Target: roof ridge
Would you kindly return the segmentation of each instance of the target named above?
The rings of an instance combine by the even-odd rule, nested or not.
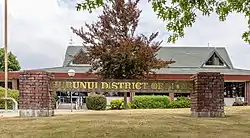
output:
[[[85,46],[77,45],[70,45],[68,46],[66,47],[83,47]]]
[[[184,66],[195,67],[200,67],[202,63],[208,57],[206,57],[209,53],[215,49],[223,59],[228,65],[229,67],[233,67],[232,63],[228,55],[226,47],[219,47],[215,46],[211,47],[188,46],[181,46],[183,47],[172,45],[174,46],[161,46],[160,50],[157,53],[157,57],[162,59],[167,60],[172,59],[178,61],[175,63],[170,65],[170,67]],[[67,50],[65,54],[64,63],[63,61],[63,66],[67,66],[70,62],[72,60],[72,56],[68,56],[71,55],[73,55],[78,53],[82,50],[85,51],[85,47],[83,46],[75,45],[73,46],[68,46]]]
[[[208,46],[210,47],[206,46],[188,46],[190,45],[184,46],[177,46],[179,45],[175,46],[167,45],[163,45],[159,47],[164,48],[210,48],[208,49],[213,48],[221,48],[225,49],[227,47],[223,46]],[[77,45],[70,45],[68,46],[67,47],[67,48],[72,47],[83,47],[85,46]]]
[[[226,49],[226,47],[206,47],[192,46],[180,46],[182,47],[178,46],[161,46],[161,48],[205,48],[212,49],[217,48],[215,49],[219,48]]]

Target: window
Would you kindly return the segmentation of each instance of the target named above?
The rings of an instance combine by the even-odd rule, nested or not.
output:
[[[214,53],[209,59],[206,63],[205,65],[207,66],[211,65],[220,66],[224,66],[224,64],[222,60],[217,56],[218,55]]]
[[[224,97],[227,98],[243,97],[245,96],[245,83],[243,82],[225,82],[224,84],[225,88],[224,91]]]
[[[79,64],[77,65],[82,64],[88,64],[88,58],[86,52],[85,54],[82,50],[74,57],[74,61],[73,59],[72,64]]]
[[[12,82],[8,82],[8,88],[11,89],[12,89]],[[0,82],[0,87],[4,87],[3,88],[5,87],[5,82]]]

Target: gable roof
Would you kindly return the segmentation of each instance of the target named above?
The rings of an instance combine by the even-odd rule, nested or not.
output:
[[[250,70],[240,69],[234,68],[232,63],[226,50],[224,47],[216,47],[218,48],[212,47],[162,47],[159,51],[157,57],[162,59],[169,60],[171,59],[176,61],[177,62],[170,65],[169,66],[171,67],[153,70],[158,74],[195,74],[198,72],[221,72],[222,74],[229,75],[250,75]],[[78,73],[86,73],[90,68],[90,66],[86,65],[80,66],[72,65],[68,64],[73,60],[73,56],[77,54],[78,54],[81,49],[85,52],[85,48],[81,46],[69,46],[66,51],[65,58],[63,65],[64,66],[51,68],[37,69],[38,70],[44,70],[49,72],[66,73],[69,69],[73,69]],[[202,67],[202,65],[215,53],[227,64],[229,68]]]
[[[211,55],[215,52],[220,56],[221,60],[225,62],[230,68],[233,68],[233,65],[225,48],[223,47],[174,47],[162,47],[158,52],[157,57],[165,60],[169,60],[171,59],[177,62],[174,63],[169,65],[170,68],[199,68],[208,60]],[[73,59],[72,55],[73,56],[77,54],[82,48],[83,51],[87,50],[82,46],[68,46],[68,47],[65,54],[65,58],[63,63],[63,67],[69,66],[68,65]]]
[[[201,67],[205,67],[204,66],[212,57],[214,55],[218,56],[219,59],[222,63],[223,61],[223,63],[226,67],[227,68],[232,68],[232,66],[228,65],[228,64],[224,59],[224,58],[220,56],[220,55],[216,50],[216,48],[213,48],[215,49],[211,52],[210,53],[207,59],[208,60],[204,60],[206,61],[201,65]]]
[[[65,67],[69,66],[70,62],[73,60],[73,56],[78,55],[76,54],[80,53],[81,49],[83,51],[87,50],[82,46],[68,46],[66,52],[65,51],[65,56],[63,64],[63,67]]]
[[[84,64],[89,64],[87,63],[88,61],[87,60],[88,56],[87,58],[85,51],[84,53],[83,49],[80,49],[78,53],[76,54],[75,55],[73,60],[72,58],[72,62],[69,63],[75,64],[79,64],[83,65]]]
[[[170,64],[169,67],[183,67],[196,68],[200,68],[204,62],[206,62],[211,54],[211,52],[212,54],[215,50],[230,68],[233,68],[233,65],[225,48],[223,47],[216,47],[218,48],[212,47],[163,47],[159,50],[158,54],[158,58],[164,59],[167,60],[171,59],[175,61],[176,61],[176,63]]]

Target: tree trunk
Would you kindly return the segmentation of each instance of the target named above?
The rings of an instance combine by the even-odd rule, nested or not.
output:
[[[127,109],[127,92],[125,92],[124,95],[124,109]]]

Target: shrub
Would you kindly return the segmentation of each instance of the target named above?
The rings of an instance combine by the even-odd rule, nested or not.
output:
[[[19,100],[19,91],[17,90],[12,89],[8,89],[8,95],[6,96],[14,98],[18,103]],[[4,101],[6,100],[1,99],[1,98],[5,96],[5,89],[2,87],[0,87],[0,105],[0,109],[4,109],[5,107],[5,102]],[[12,103],[12,101],[8,100],[7,105],[8,105],[8,109],[12,109],[13,108]]]
[[[132,103],[131,102],[127,102],[127,109],[131,109]],[[122,98],[122,102],[121,109],[124,109],[124,100]]]
[[[190,108],[190,103],[189,103],[185,101],[174,101],[170,103],[168,107],[169,108]]]
[[[54,105],[56,108],[56,104],[59,99],[57,94],[58,93],[54,92]]]
[[[104,110],[106,109],[107,101],[106,97],[104,95],[100,95],[94,94],[95,95],[88,96],[86,99],[86,105],[89,110]]]
[[[111,110],[112,109],[121,109],[123,104],[123,100],[122,99],[118,100],[119,99],[115,100],[112,100],[110,103]]]
[[[128,102],[127,104],[127,108],[131,109],[133,105],[131,102]]]
[[[247,104],[247,102],[245,102],[241,99],[243,98],[237,97],[235,99],[235,103],[234,101],[233,106],[246,106]]]
[[[167,108],[180,108],[180,106],[179,102],[173,101],[174,102],[170,102]]]
[[[239,101],[235,101],[233,104],[233,106],[247,106],[247,102]]]
[[[115,100],[112,100],[110,103],[110,108],[113,109],[120,109],[118,110],[123,109],[124,109],[124,99],[119,99]],[[127,102],[127,108],[131,108],[132,104],[129,102]]]
[[[178,97],[175,101],[171,102],[168,106],[168,108],[190,108],[190,104],[191,100],[189,98],[185,97]]]
[[[132,106],[131,104],[132,108],[141,109],[152,109],[157,108],[161,109],[163,108],[167,108],[170,102],[170,100],[168,96],[135,96],[134,99]]]
[[[185,101],[190,102],[192,100],[187,97],[180,96],[182,97],[177,97],[176,101]]]

